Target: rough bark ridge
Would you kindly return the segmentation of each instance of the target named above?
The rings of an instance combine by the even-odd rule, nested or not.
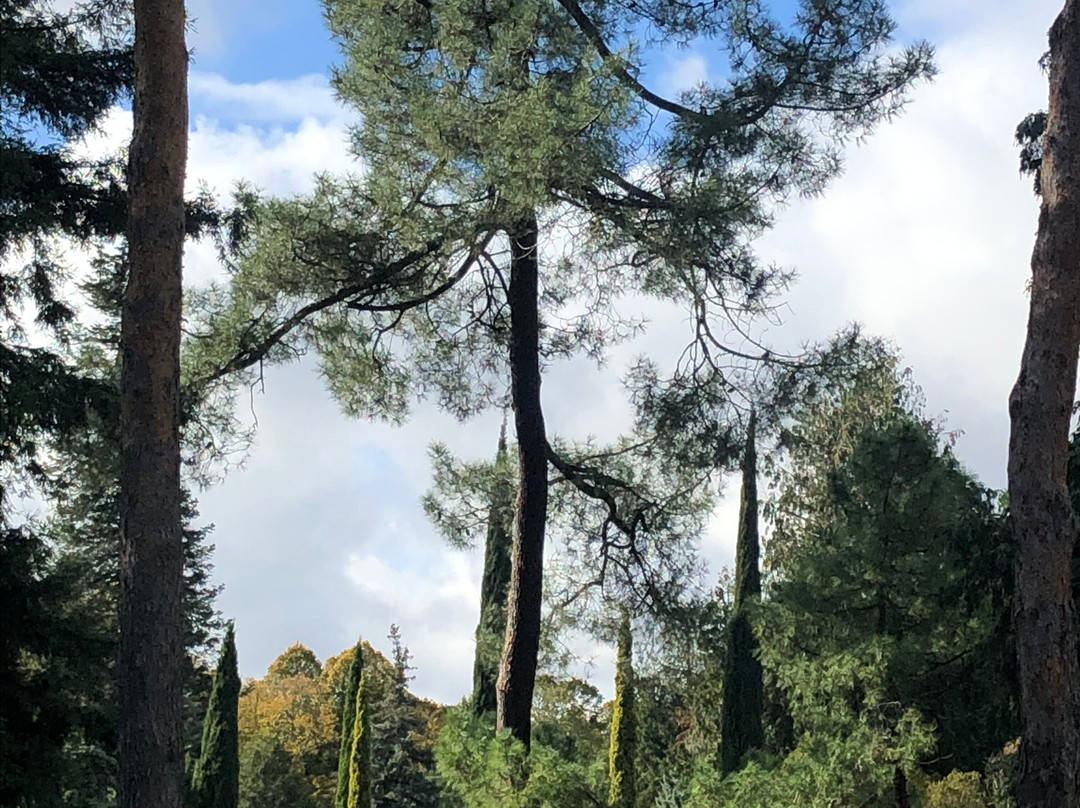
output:
[[[123,303],[121,336],[120,549],[119,764],[118,799],[119,808],[181,808],[184,794],[181,675],[183,655],[181,494],[179,424],[179,361],[182,253],[184,232],[183,192],[187,152],[187,55],[185,41],[185,12],[182,0],[135,0],[135,59],[134,130],[129,159],[128,280]]]
[[[748,751],[764,746],[763,716],[764,708],[763,670],[757,655],[757,642],[746,613],[747,602],[760,599],[761,587],[759,566],[760,546],[756,476],[756,414],[751,412],[742,467],[742,486],[739,529],[737,538],[734,605],[725,673],[722,709],[721,770],[725,775],[735,771]]]
[[[1011,515],[1017,548],[1014,612],[1020,681],[1021,759],[1017,796],[1019,808],[1076,808],[1080,803],[1080,668],[1076,650],[1077,634],[1070,582],[1072,556],[1077,527],[1066,484],[1069,432],[1080,345],[1080,0],[1068,0],[1050,31],[1050,97],[1041,176],[1042,204],[1033,256],[1029,321],[1019,377],[1010,397],[1011,432],[1008,471]]]
[[[546,435],[540,396],[541,379],[539,349],[539,271],[537,251],[538,227],[535,212],[530,212],[520,218],[508,232],[511,248],[510,279],[508,297],[511,321],[510,353],[511,391],[518,445],[520,479],[511,562],[511,579],[508,597],[506,635],[497,690],[497,730],[507,729],[528,748],[531,734],[531,714],[540,636],[543,556],[548,497]]]

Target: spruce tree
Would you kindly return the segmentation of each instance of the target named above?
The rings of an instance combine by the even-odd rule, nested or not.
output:
[[[353,741],[353,732],[357,711],[358,694],[360,687],[363,670],[363,655],[362,644],[359,640],[354,647],[345,685],[344,700],[341,717],[341,737],[337,776],[337,786],[335,794],[335,808],[348,808],[348,803],[350,784],[350,765]]]
[[[764,745],[763,721],[764,697],[762,666],[757,654],[757,642],[747,614],[748,605],[760,599],[759,542],[756,447],[756,413],[751,411],[742,466],[742,486],[739,527],[737,539],[734,603],[725,668],[722,710],[721,743],[721,769],[724,774],[734,772],[747,752]]]
[[[514,509],[514,492],[506,439],[506,425],[504,421],[499,441],[494,470],[491,504],[488,515],[483,577],[481,584],[480,616],[476,631],[476,645],[474,663],[472,705],[474,714],[479,718],[496,710],[496,684],[505,635],[506,617],[506,602],[511,573],[510,556],[512,541],[512,524]]]
[[[636,800],[636,779],[637,723],[635,709],[635,685],[632,661],[632,636],[629,614],[624,614],[619,630],[616,666],[615,694],[610,731],[609,764],[610,787],[609,804],[615,808],[633,808]]]
[[[372,808],[372,735],[370,707],[369,675],[367,670],[362,672],[356,696],[356,709],[353,723],[349,765],[349,782],[347,808]]]
[[[240,689],[233,624],[229,622],[227,628],[218,665],[214,675],[211,693],[204,724],[200,755],[193,769],[191,783],[192,805],[196,808],[237,808],[239,797],[239,754],[238,705]]]

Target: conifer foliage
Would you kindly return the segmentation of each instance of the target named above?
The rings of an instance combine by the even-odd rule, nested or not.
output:
[[[349,808],[350,771],[353,739],[353,732],[357,711],[358,696],[363,670],[363,655],[362,642],[358,641],[354,647],[347,674],[341,720],[341,739],[337,778],[337,785],[334,804],[336,808]]]
[[[635,709],[635,687],[632,657],[632,634],[629,614],[624,614],[619,630],[616,669],[615,695],[610,728],[609,766],[610,782],[609,805],[615,808],[633,808],[636,802],[636,782],[637,724]]]
[[[763,670],[757,655],[757,642],[747,612],[749,604],[760,599],[761,589],[759,566],[759,541],[756,445],[756,414],[751,412],[742,467],[742,487],[739,528],[737,538],[734,605],[724,679],[721,738],[721,770],[726,774],[736,770],[747,752],[764,744],[763,723]]]
[[[372,808],[372,733],[368,686],[368,672],[364,671],[361,675],[356,698],[356,709],[353,725],[349,764],[349,784],[347,808]]]
[[[514,505],[514,492],[504,424],[500,437],[496,459],[485,546],[484,569],[481,585],[480,619],[476,631],[476,644],[473,679],[472,707],[477,718],[496,710],[496,685],[506,623],[506,603],[511,571],[510,559]]]
[[[227,628],[217,669],[215,673],[204,725],[200,755],[193,769],[191,783],[192,808],[237,808],[239,797],[238,706],[240,686],[233,624],[229,623]]]

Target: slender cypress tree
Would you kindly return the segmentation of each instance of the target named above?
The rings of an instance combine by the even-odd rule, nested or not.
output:
[[[353,738],[353,731],[357,710],[357,700],[363,669],[363,658],[362,643],[358,640],[353,650],[353,654],[346,680],[341,722],[341,737],[337,775],[337,787],[335,795],[335,808],[348,808],[350,776],[350,766]]]
[[[633,808],[636,801],[636,778],[635,774],[636,740],[635,688],[632,661],[632,636],[629,615],[625,613],[619,630],[616,669],[615,694],[610,731],[609,764],[610,782],[609,805],[618,808]]]
[[[751,412],[742,467],[743,479],[736,558],[735,600],[724,679],[721,738],[721,769],[724,774],[734,772],[747,751],[763,746],[764,738],[762,717],[764,705],[762,667],[756,655],[757,643],[746,613],[748,602],[760,599],[761,590],[759,566],[759,539],[755,436],[756,414]]]
[[[355,698],[356,708],[352,731],[352,736],[349,765],[349,783],[347,808],[372,808],[372,752],[371,743],[372,733],[369,703],[369,693],[368,672],[363,670]]]
[[[191,783],[192,803],[195,808],[236,808],[239,800],[239,754],[238,709],[240,686],[233,626],[231,621],[227,627],[221,654],[215,674],[204,724],[200,755],[194,766]]]
[[[476,632],[472,703],[474,713],[478,718],[496,710],[496,685],[506,626],[506,605],[511,572],[512,521],[514,517],[514,490],[506,441],[506,425],[504,421],[499,441],[495,465],[495,479],[489,513],[481,593],[480,616]]]

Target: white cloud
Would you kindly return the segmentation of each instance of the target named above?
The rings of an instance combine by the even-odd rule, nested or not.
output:
[[[337,102],[325,76],[311,75],[285,80],[269,80],[252,83],[234,83],[219,74],[193,70],[189,75],[189,90],[192,108],[199,110],[204,117],[243,121],[249,124],[268,122],[277,124],[311,119],[330,120],[347,118],[349,113]]]
[[[660,76],[659,85],[661,92],[671,95],[676,95],[701,85],[709,80],[708,66],[705,58],[701,54],[692,52],[684,56],[668,58],[666,69]]]

